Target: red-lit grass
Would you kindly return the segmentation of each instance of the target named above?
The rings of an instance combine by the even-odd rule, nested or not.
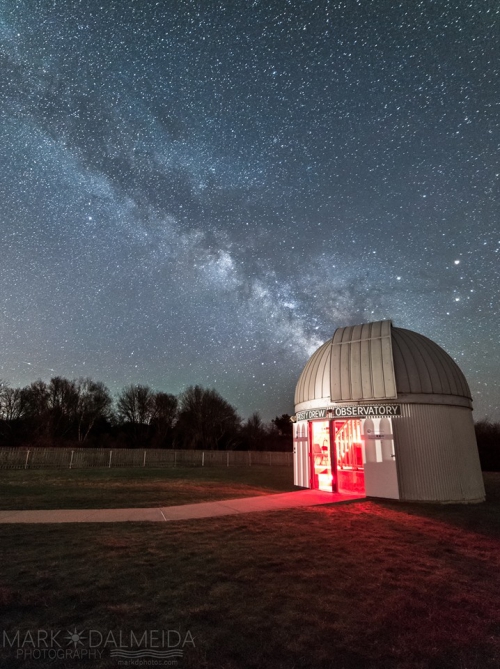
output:
[[[500,554],[498,538],[498,476],[487,477],[491,500],[484,505],[449,507],[385,504],[364,501],[350,504],[173,523],[59,526],[0,526],[2,570],[0,585],[3,627],[8,630],[45,628],[115,630],[176,629],[194,634],[196,647],[185,651],[184,667],[250,668],[375,669],[492,669],[500,666]],[[3,666],[37,668],[41,661],[18,664],[10,651],[3,650]],[[115,666],[107,650],[98,666]]]

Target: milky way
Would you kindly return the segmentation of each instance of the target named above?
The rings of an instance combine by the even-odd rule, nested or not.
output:
[[[245,415],[258,409],[266,419],[293,408],[293,388],[308,356],[340,326],[389,318],[395,325],[420,332],[443,346],[461,366],[471,384],[477,417],[500,419],[499,307],[500,261],[499,189],[500,13],[495,3],[436,0],[312,2],[85,1],[4,0],[0,9],[0,103],[1,359],[1,377],[14,386],[59,374],[71,378],[87,375],[106,382],[113,391],[138,381],[176,394],[192,382],[215,388]]]

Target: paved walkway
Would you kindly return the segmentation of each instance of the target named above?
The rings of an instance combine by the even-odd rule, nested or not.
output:
[[[316,490],[301,491],[228,500],[157,508],[52,510],[12,510],[0,511],[0,524],[11,523],[59,523],[118,522],[141,521],[161,522],[212,517],[263,511],[267,511],[344,502],[359,499],[363,496],[323,492]]]

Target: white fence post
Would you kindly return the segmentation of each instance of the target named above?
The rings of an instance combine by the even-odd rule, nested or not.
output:
[[[143,467],[145,467],[146,463],[146,453],[148,452],[144,451],[143,463]]]
[[[74,452],[72,449],[71,454],[69,466],[69,469],[72,469],[72,465],[73,461]]]
[[[202,467],[204,467],[205,457],[205,452],[202,452]]]
[[[28,450],[27,453],[25,463],[25,469],[27,469],[29,456],[30,454],[30,450]]]
[[[109,461],[108,465],[109,469],[111,467],[112,459],[112,451],[110,451]]]

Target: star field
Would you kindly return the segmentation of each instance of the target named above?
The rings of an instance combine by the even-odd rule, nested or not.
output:
[[[0,187],[1,377],[12,385],[24,385],[37,378],[92,376],[116,391],[128,383],[144,383],[175,394],[193,382],[215,388],[245,415],[258,409],[266,419],[293,409],[293,389],[308,356],[340,326],[385,318],[432,338],[454,357],[471,383],[476,418],[500,419],[499,306],[500,268],[499,182],[500,9],[493,3],[442,0],[313,2],[75,1],[7,0],[0,9]]]

